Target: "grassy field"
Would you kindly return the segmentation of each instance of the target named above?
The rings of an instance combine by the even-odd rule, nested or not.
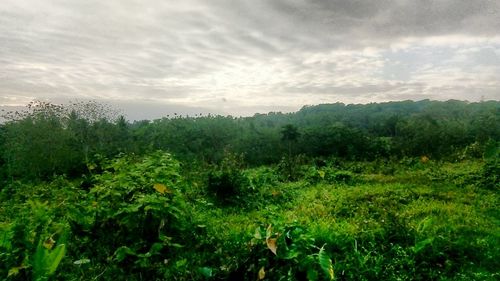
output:
[[[466,161],[458,163],[439,163],[415,160],[411,163],[394,163],[356,162],[329,164],[322,167],[307,164],[299,167],[294,181],[280,181],[279,167],[263,167],[236,171],[239,189],[223,196],[208,187],[203,173],[182,171],[178,163],[168,157],[159,155],[139,161],[123,158],[110,163],[113,168],[87,183],[60,178],[48,183],[31,184],[15,182],[1,190],[0,225],[0,275],[8,280],[38,279],[71,280],[239,280],[498,280],[500,276],[500,198],[497,186],[489,187],[483,161]],[[63,246],[63,254],[55,252]]]
[[[207,233],[217,241],[240,240],[240,248],[231,250],[241,252],[243,257],[237,256],[225,267],[237,269],[242,266],[240,261],[250,260],[250,264],[244,264],[242,273],[250,280],[256,269],[264,267],[272,274],[270,280],[285,278],[289,266],[296,274],[302,267],[308,269],[307,256],[317,254],[322,246],[331,257],[336,279],[341,280],[494,280],[498,278],[500,233],[498,192],[491,190],[486,190],[469,183],[480,170],[478,163],[471,162],[456,164],[432,164],[415,171],[401,171],[392,175],[355,173],[347,182],[328,183],[324,179],[312,184],[306,180],[264,187],[257,198],[246,207],[214,208],[210,205],[200,210],[201,220],[207,222]],[[245,251],[245,242],[251,241],[256,228],[261,232],[270,225],[276,236],[287,236],[292,229],[290,240],[278,240],[276,257],[263,242],[251,244],[249,251]],[[288,259],[292,251],[300,252],[296,259]],[[218,249],[225,249],[222,241]],[[300,229],[300,234],[295,235],[295,229]]]

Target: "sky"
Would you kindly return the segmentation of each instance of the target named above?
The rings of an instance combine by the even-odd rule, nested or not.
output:
[[[154,119],[171,113],[188,114],[211,113],[244,116],[273,111],[295,111],[306,105],[341,102],[346,103],[363,103],[421,99],[442,100],[455,99],[472,101],[500,100],[500,0],[308,0],[47,0],[2,0],[0,7],[0,107],[23,106],[33,100],[44,100],[56,103],[79,100],[96,100],[116,106],[131,119]]]

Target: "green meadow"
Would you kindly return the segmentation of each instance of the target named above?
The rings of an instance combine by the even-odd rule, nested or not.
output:
[[[73,111],[67,116],[61,108],[41,105],[34,111],[1,125],[0,248],[0,279],[5,280],[500,280],[500,168],[498,142],[499,104],[451,104],[425,101],[419,103],[381,104],[377,110],[368,105],[349,109],[336,105],[330,113],[324,107],[306,108],[294,114],[274,114],[244,118],[222,117],[181,117],[145,122],[85,118]],[[360,127],[362,116],[372,116],[370,126]],[[476,106],[483,106],[489,110],[478,110]]]

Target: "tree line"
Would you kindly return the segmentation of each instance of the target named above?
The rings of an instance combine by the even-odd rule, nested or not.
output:
[[[455,100],[443,101],[423,100],[349,105],[341,103],[305,106],[295,113],[272,112],[267,114],[256,114],[251,117],[238,117],[214,115],[193,117],[185,116],[165,117],[160,119],[129,122],[110,107],[94,102],[82,102],[66,105],[55,105],[50,103],[35,101],[29,104],[24,111],[4,114],[5,123],[0,125],[0,177],[4,180],[23,179],[44,179],[63,174],[73,178],[92,173],[93,164],[100,159],[113,157],[121,153],[142,155],[157,150],[169,151],[184,163],[197,162],[209,164],[219,164],[228,152],[241,155],[246,164],[252,166],[276,164],[284,157],[295,157],[299,155],[309,159],[336,158],[350,160],[400,159],[404,157],[427,157],[432,159],[459,160],[469,157],[480,158],[492,148],[496,149],[500,140],[500,101],[492,101],[473,103]]]

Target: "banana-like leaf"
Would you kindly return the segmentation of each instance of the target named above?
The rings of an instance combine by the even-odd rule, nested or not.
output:
[[[331,260],[327,253],[325,251],[323,246],[320,250],[318,254],[318,258],[319,264],[321,268],[329,279],[329,280],[333,280],[334,278],[334,274],[333,265]]]

